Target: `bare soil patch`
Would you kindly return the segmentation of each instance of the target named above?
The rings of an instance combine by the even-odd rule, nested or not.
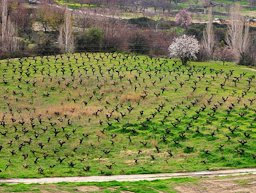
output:
[[[255,181],[256,183],[256,177],[254,176],[240,176],[238,177],[233,177],[222,179],[211,179],[211,178],[200,180],[202,181],[197,184],[187,184],[175,187],[175,190],[182,193],[186,192],[187,193],[235,193],[233,192],[240,193],[256,193],[256,186]]]
[[[81,186],[76,188],[79,192],[86,192],[86,193],[99,191],[102,189],[96,186]]]

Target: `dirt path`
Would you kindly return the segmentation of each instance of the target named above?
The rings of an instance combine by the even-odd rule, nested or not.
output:
[[[206,178],[202,179],[199,183],[193,184],[192,183],[184,184],[175,187],[175,190],[180,193],[185,193],[183,192],[190,193],[241,193],[256,193],[256,176],[254,175],[246,175],[242,176],[228,177],[223,179],[218,177],[214,178]]]
[[[246,169],[240,169],[228,170],[210,171],[192,172],[176,173],[154,174],[146,174],[130,175],[126,175],[104,176],[99,176],[77,177],[62,177],[44,178],[22,179],[0,179],[0,183],[19,183],[30,184],[34,183],[41,184],[53,183],[68,182],[98,182],[117,181],[121,182],[122,181],[138,181],[145,180],[149,181],[156,180],[167,179],[181,177],[206,177],[227,176],[232,176],[250,174],[256,174],[256,168],[250,168]]]
[[[252,71],[256,72],[256,69],[252,68],[243,68],[243,69]]]

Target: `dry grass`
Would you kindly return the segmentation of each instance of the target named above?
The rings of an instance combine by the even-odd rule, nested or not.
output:
[[[37,113],[43,115],[57,116],[60,115],[66,115],[74,117],[83,116],[91,116],[100,109],[102,108],[98,106],[88,106],[84,107],[78,104],[64,104],[62,105],[54,105],[48,106],[44,108],[39,109]]]
[[[129,94],[125,94],[121,95],[120,100],[121,103],[130,102],[139,102],[141,98],[141,94],[139,93],[127,93]]]

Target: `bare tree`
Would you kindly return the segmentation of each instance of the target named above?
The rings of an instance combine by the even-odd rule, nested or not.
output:
[[[74,39],[73,32],[72,19],[72,15],[71,11],[66,8],[65,10],[65,14],[64,25],[60,27],[59,34],[59,38],[58,40],[60,49],[62,49],[62,51],[66,53],[70,53],[74,51]]]
[[[6,35],[7,19],[8,15],[7,0],[2,0],[2,32],[1,36],[2,38],[2,42],[4,42]]]
[[[84,32],[88,24],[88,19],[87,12],[83,11],[82,10],[81,15],[78,19],[78,23],[80,27],[81,27]]]
[[[128,39],[129,33],[128,26],[126,21],[120,21],[116,19],[107,18],[103,18],[101,21],[97,21],[95,22],[96,26],[104,32],[104,44],[103,49],[112,49],[116,50],[118,47],[121,48],[125,49],[127,46],[128,45],[125,45]],[[113,11],[113,15],[115,14]]]
[[[208,22],[206,28],[203,32],[203,43],[202,41],[203,47],[208,55],[209,56],[211,56],[213,54],[214,44],[215,46],[215,41],[213,27],[213,20],[212,7],[209,7],[208,10]]]
[[[256,0],[249,0],[251,6],[256,6]]]
[[[232,6],[230,10],[230,19],[228,27],[227,37],[226,39],[228,46],[235,52],[238,57],[242,54],[246,52],[250,45],[249,24],[246,20],[244,16],[241,15],[241,9],[239,4],[236,4]]]
[[[62,8],[49,5],[46,1],[44,1],[39,5],[37,10],[36,13],[36,21],[38,21],[42,26],[44,30],[44,32],[51,31],[58,31],[60,27],[60,26],[64,21],[64,11]]]
[[[18,50],[18,42],[16,26],[12,23],[9,16],[8,15],[8,5],[7,0],[2,0],[2,20],[1,39],[1,46],[4,51],[9,52],[13,52]]]

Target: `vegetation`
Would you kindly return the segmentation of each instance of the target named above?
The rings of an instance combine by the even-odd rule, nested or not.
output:
[[[104,33],[100,30],[96,28],[91,28],[86,32],[82,33],[77,39],[77,43],[76,41],[77,47],[77,51],[86,50],[93,52],[98,52],[102,50],[103,34]]]
[[[40,57],[20,58],[1,61],[0,68],[0,136],[0,153],[1,157],[0,168],[0,178],[17,177],[72,176],[127,174],[204,170],[209,169],[254,167],[256,162],[255,125],[256,94],[255,85],[255,72],[233,64],[224,65],[220,62],[191,63],[185,67],[174,60],[116,53],[83,53]]]
[[[169,55],[168,48],[178,36],[187,35],[194,35],[199,42],[201,48],[196,57],[198,61],[202,61],[228,58],[228,61],[233,61],[243,65],[253,66],[256,64],[256,60],[254,52],[256,45],[252,38],[256,35],[253,27],[256,23],[252,17],[243,17],[243,11],[245,5],[239,6],[239,4],[227,4],[205,2],[203,3],[195,2],[196,5],[190,5],[191,2],[184,1],[154,0],[149,1],[125,0],[58,0],[59,6],[54,5],[54,1],[48,1],[42,0],[40,4],[35,4],[32,6],[26,6],[26,3],[12,0],[1,0],[1,8],[2,12],[1,23],[0,58],[10,58],[20,56],[51,55],[51,54],[81,52],[134,52],[151,56],[165,56]],[[80,4],[79,10],[73,9],[67,9],[66,4]],[[221,55],[220,48],[229,51],[226,57]],[[86,8],[82,5],[97,6],[93,8]],[[181,4],[187,5],[183,9]],[[218,19],[220,14],[223,19]],[[224,46],[220,46],[223,42]],[[254,2],[251,2],[253,7]]]
[[[76,193],[83,192],[107,192],[105,193],[118,192],[127,191],[139,193],[156,193],[160,191],[163,192],[176,192],[174,189],[175,186],[189,183],[196,184],[199,180],[195,178],[173,178],[175,179],[163,180],[159,180],[148,182],[149,181],[129,182],[113,182],[91,183],[62,183],[46,185],[32,184],[29,185],[23,184],[10,185],[6,184],[0,184],[0,191],[13,192],[26,192],[31,191],[36,192],[46,190],[44,191],[49,191],[49,190],[62,193],[63,192],[73,192],[71,193],[78,192]],[[144,187],[143,189],[140,187]]]
[[[175,58],[180,58],[181,61],[183,65],[187,65],[188,61],[192,59],[197,59],[196,55],[197,55],[200,49],[199,45],[198,40],[191,36],[183,35],[182,37],[176,38],[170,46],[169,48],[170,54],[170,56]]]
[[[214,191],[217,187],[221,192],[228,191],[236,192],[241,190],[251,192],[256,188],[253,183],[255,180],[255,175],[243,175],[239,176],[226,176],[206,178],[176,178],[165,180],[146,181],[132,182],[118,182],[114,181],[110,182],[92,183],[68,183],[46,184],[0,184],[0,192],[21,192],[25,193],[38,192],[42,193],[46,192],[71,193],[92,192],[119,193],[127,192],[146,193],[156,193],[160,192],[167,193],[181,192],[198,191],[206,191],[204,192]]]
[[[78,3],[80,2],[73,0],[75,1],[67,0],[55,0],[56,3],[60,5],[67,6],[68,8],[75,9],[83,8],[88,7],[92,7],[90,8],[97,6],[94,4],[82,3]]]

